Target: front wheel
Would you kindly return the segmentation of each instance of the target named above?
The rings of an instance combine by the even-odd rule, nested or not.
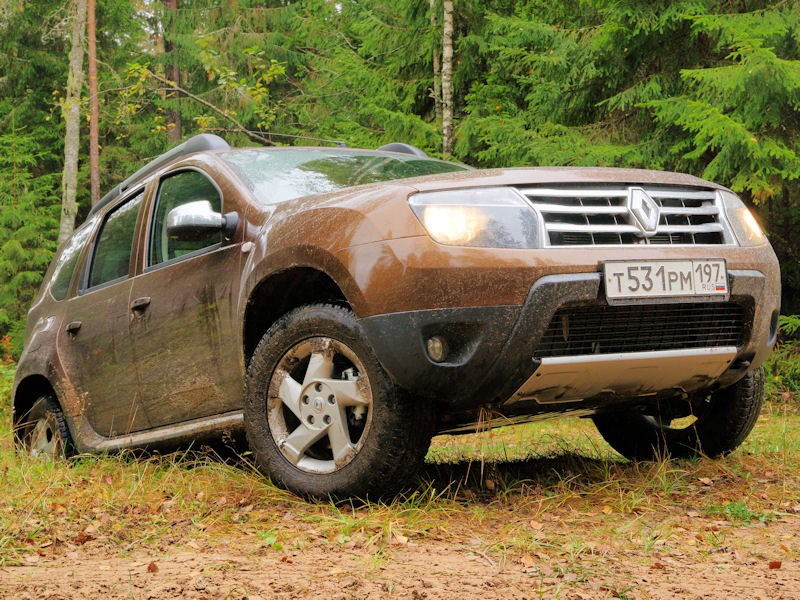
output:
[[[674,407],[658,406],[656,411],[650,413],[611,411],[596,415],[593,420],[603,438],[619,453],[632,460],[651,460],[665,457],[686,458],[701,456],[715,457],[728,454],[738,447],[752,430],[760,412],[764,395],[764,370],[759,368],[749,373],[734,385],[716,392],[690,405],[690,410],[675,414]]]
[[[43,458],[53,460],[68,457],[74,453],[70,435],[62,412],[57,403],[49,396],[42,396],[36,400],[29,411],[21,417],[16,426],[16,439],[20,449],[30,456],[36,458]]]
[[[430,404],[416,401],[403,395],[385,373],[372,352],[353,313],[345,308],[329,305],[312,305],[296,309],[279,319],[264,336],[255,351],[248,368],[246,384],[245,423],[249,443],[258,467],[278,483],[301,495],[317,497],[378,496],[404,485],[419,468],[427,451],[432,433],[432,413]]]

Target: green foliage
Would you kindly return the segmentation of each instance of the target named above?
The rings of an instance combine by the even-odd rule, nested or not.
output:
[[[255,46],[244,48],[240,54],[246,59],[247,74],[243,75],[229,65],[213,46],[214,38],[210,34],[197,40],[200,51],[198,55],[210,81],[216,80],[220,91],[224,96],[224,104],[229,105],[233,101],[239,104],[245,112],[243,116],[249,122],[256,121],[255,128],[267,132],[277,117],[274,108],[270,103],[270,85],[285,73],[285,67],[273,59],[267,60],[265,51]],[[218,123],[217,117],[201,115],[194,119],[202,129],[213,129]]]
[[[781,315],[779,318],[780,331],[790,337],[795,337],[800,329],[800,315]]]
[[[769,391],[775,393],[786,393],[795,394],[800,392],[800,330],[800,315],[783,315],[779,316],[780,341],[765,365],[767,377],[766,382]]]
[[[800,286],[800,50],[800,3],[762,0],[735,3],[719,0],[524,0],[455,0],[455,60],[453,66],[456,158],[475,166],[554,165],[604,165],[688,171],[727,184],[755,205],[782,263],[785,309],[796,313]],[[349,145],[372,147],[391,141],[406,141],[437,155],[442,144],[441,125],[435,111],[434,55],[442,49],[442,1],[416,0],[331,2],[327,0],[179,0],[179,11],[168,11],[161,0],[98,0],[101,189],[110,189],[144,161],[168,149],[172,115],[181,114],[181,138],[203,131],[219,132],[235,144],[254,143],[241,129],[261,131],[275,143],[293,143],[273,133],[345,140]],[[0,334],[21,330],[21,320],[52,250],[63,145],[59,103],[66,81],[66,0],[42,0],[38,2],[0,3],[0,156],[2,208],[0,215]],[[79,217],[88,211],[88,161],[84,142],[79,183]],[[167,73],[176,66],[183,94],[171,94]]]
[[[289,79],[303,92],[289,97],[286,102],[287,119],[279,121],[290,125],[292,132],[326,138],[345,139],[349,145],[373,147],[382,143],[400,140],[434,150],[442,145],[436,124],[431,122],[433,110],[431,57],[433,40],[426,10],[427,2],[422,0],[402,0],[392,4],[373,0],[340,3],[341,10],[333,3],[322,0],[308,0],[292,10],[288,24],[292,31],[293,42],[299,47],[302,64],[288,71]]]
[[[682,96],[649,102],[659,123],[680,128],[689,134],[688,147],[681,141],[670,149],[708,178],[724,182],[736,191],[746,193],[756,202],[763,202],[780,194],[786,182],[800,180],[800,149],[797,144],[796,128],[786,126],[787,122],[797,125],[800,113],[800,50],[796,41],[800,33],[800,10],[795,3],[785,3],[775,8],[741,14],[703,15],[692,19],[692,40],[696,43],[711,43],[713,50],[702,67],[682,69],[680,76],[685,86]]]
[[[745,500],[738,501],[726,501],[721,505],[709,507],[709,513],[712,514],[723,516],[729,521],[735,523],[750,523],[756,521],[762,523],[767,523],[776,519],[775,514],[770,512],[757,512],[749,508]]]
[[[55,235],[58,225],[58,214],[59,206],[57,192],[58,174],[35,174],[40,161],[39,147],[36,141],[30,134],[26,135],[12,129],[10,133],[0,134],[0,195],[4,200],[0,208],[0,337],[11,334],[16,343],[21,341],[25,312],[33,299],[55,249]],[[15,344],[13,354],[17,355],[19,348]]]
[[[800,344],[796,341],[783,341],[775,348],[765,364],[767,392],[774,394],[781,394],[785,393],[796,394],[800,391]]]

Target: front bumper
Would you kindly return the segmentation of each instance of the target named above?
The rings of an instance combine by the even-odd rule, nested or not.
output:
[[[732,384],[766,358],[776,338],[777,300],[769,295],[766,275],[754,270],[730,270],[730,302],[741,305],[744,317],[741,343],[703,348],[679,348],[650,352],[621,352],[537,357],[537,350],[556,312],[563,307],[606,305],[599,272],[543,276],[532,286],[523,305],[437,309],[393,313],[363,318],[360,322],[382,365],[400,386],[415,395],[437,400],[457,422],[459,413],[466,418],[480,406],[492,406],[508,416],[595,407],[607,402],[692,392]],[[444,362],[436,363],[427,355],[426,340],[435,335],[446,340],[449,352]]]

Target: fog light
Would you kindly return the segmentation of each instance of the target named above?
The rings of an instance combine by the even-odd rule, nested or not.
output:
[[[426,345],[427,352],[431,360],[438,363],[443,362],[447,355],[448,348],[445,340],[438,336],[433,336],[427,340]]]

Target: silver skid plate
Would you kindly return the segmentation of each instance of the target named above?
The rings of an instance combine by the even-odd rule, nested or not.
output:
[[[578,401],[606,393],[624,396],[634,396],[652,394],[663,390],[680,389],[688,393],[707,386],[722,374],[736,358],[737,347],[715,347],[698,349],[543,358],[537,371],[505,402],[506,406],[522,401],[534,400],[543,404]]]

